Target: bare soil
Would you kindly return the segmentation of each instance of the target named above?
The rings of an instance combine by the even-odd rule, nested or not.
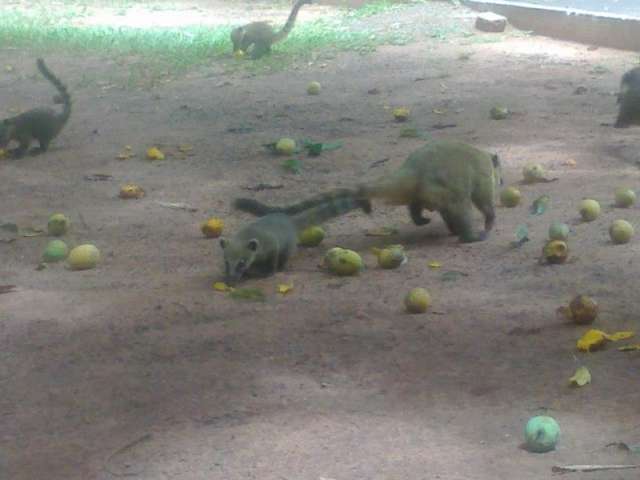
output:
[[[103,261],[96,270],[73,273],[60,264],[36,270],[48,237],[38,236],[0,242],[0,283],[17,285],[15,292],[0,294],[0,478],[13,480],[140,479],[337,479],[537,479],[550,477],[553,464],[640,463],[639,457],[605,446],[611,442],[640,443],[640,352],[621,353],[614,344],[592,355],[576,352],[576,341],[587,328],[569,325],[554,312],[579,292],[596,297],[602,308],[594,329],[638,331],[638,241],[613,247],[606,232],[612,219],[625,218],[640,228],[640,210],[611,208],[614,189],[620,185],[639,186],[640,129],[611,129],[616,113],[615,95],[621,74],[635,62],[635,54],[545,39],[508,37],[497,43],[427,40],[400,47],[385,47],[370,55],[344,53],[269,75],[230,73],[216,62],[150,88],[126,87],[128,60],[73,54],[48,56],[49,65],[71,86],[75,102],[71,121],[46,155],[0,162],[0,221],[42,228],[50,214],[64,211],[73,221],[70,244],[92,242],[102,250]],[[411,125],[435,138],[456,138],[500,154],[508,185],[519,182],[524,164],[539,161],[558,182],[520,186],[525,201],[515,209],[500,208],[492,237],[481,244],[460,245],[435,214],[429,227],[414,227],[405,209],[376,205],[372,216],[353,213],[327,224],[328,237],[320,248],[302,250],[282,274],[246,283],[266,291],[266,303],[239,302],[211,289],[222,270],[219,242],[202,237],[199,224],[211,215],[223,218],[229,235],[252,219],[229,208],[232,198],[250,195],[274,203],[285,203],[334,187],[376,178],[399,165],[424,140],[403,138],[387,107],[410,106]],[[36,76],[31,53],[0,49],[0,65],[13,65],[14,71],[0,74],[1,114],[49,101],[52,88]],[[287,174],[262,145],[283,136],[345,142],[343,148],[314,157],[302,157],[302,174]],[[535,414],[553,415],[563,431],[556,451],[538,456],[521,449],[524,422]],[[359,277],[335,279],[318,268],[325,250],[337,244],[361,252],[368,267]],[[551,221],[571,223],[571,262],[560,266],[541,266],[537,261]],[[398,270],[379,270],[369,248],[390,242],[404,244],[410,261]],[[415,285],[429,289],[434,304],[426,315],[405,314],[401,299]],[[578,223],[577,204],[586,195],[602,202],[604,214],[592,224]],[[581,364],[591,369],[593,383],[579,390],[568,387],[568,379]],[[119,200],[119,186],[135,181],[148,192],[142,200]],[[544,193],[551,197],[551,209],[539,216],[529,215],[529,204]],[[518,225],[528,224],[531,240],[517,250],[509,247]],[[505,121],[489,120],[489,109],[503,103],[515,113]],[[633,479],[638,471],[585,474],[580,478]],[[388,238],[365,236],[367,229],[395,225],[400,233]],[[156,144],[168,154],[164,161],[146,161],[144,151]],[[243,189],[260,183],[284,185],[280,190],[254,192]],[[306,84],[315,79],[324,85],[320,96],[307,96]],[[198,211],[168,209],[157,202],[184,202]],[[284,297],[276,293],[277,284],[292,282],[295,289]],[[137,156],[123,161],[115,157],[129,144]],[[88,181],[85,175],[112,174],[112,181]],[[181,143],[194,146],[191,156],[176,151]],[[445,282],[447,270],[465,273]],[[442,263],[440,270],[427,267],[432,260]]]

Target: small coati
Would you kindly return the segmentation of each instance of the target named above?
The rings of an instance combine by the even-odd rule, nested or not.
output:
[[[636,67],[628,71],[622,76],[620,90],[617,101],[619,105],[619,112],[614,128],[623,128],[632,125],[640,125],[640,67]]]
[[[326,195],[336,195],[346,198],[351,196],[362,205],[368,205],[368,209],[362,209],[370,213],[370,199],[381,198],[393,205],[407,205],[412,221],[417,225],[426,225],[431,221],[422,215],[423,210],[438,211],[451,232],[459,237],[462,242],[472,242],[485,239],[488,233],[492,229],[495,217],[495,184],[502,184],[502,173],[498,157],[461,142],[442,140],[431,142],[411,154],[399,169],[370,184],[361,185],[355,189],[340,189]],[[236,199],[236,208],[258,215],[262,215],[275,212],[295,213],[318,197],[285,207],[272,207],[250,199]],[[474,234],[472,227],[472,203],[485,215],[485,231]]]
[[[351,191],[349,195],[332,194],[316,196],[313,201],[306,202],[306,208],[291,216],[284,213],[269,213],[243,228],[231,238],[222,238],[220,242],[224,255],[226,283],[233,285],[245,276],[256,275],[267,276],[284,269],[288,260],[296,251],[298,240],[298,233],[309,226],[321,224],[330,219],[347,213],[355,208],[362,208],[366,211],[370,209],[369,202],[357,199]]]
[[[59,114],[53,109],[45,107],[32,109],[16,116],[0,120],[0,148],[5,148],[12,140],[20,144],[16,148],[10,151],[11,155],[17,158],[22,157],[28,150],[33,140],[37,140],[39,144],[38,154],[46,151],[52,139],[58,135],[70,117],[71,109],[71,99],[66,87],[47,67],[42,59],[37,59],[37,66],[42,75],[54,85],[59,93],[54,98],[54,102],[63,104],[63,111]]]
[[[264,21],[258,21],[233,29],[230,35],[233,46],[233,52],[243,51],[250,54],[253,59],[258,59],[271,51],[271,46],[275,43],[285,39],[293,28],[299,11],[303,5],[312,3],[312,0],[297,0],[293,7],[287,20],[282,29],[276,32],[270,24]]]

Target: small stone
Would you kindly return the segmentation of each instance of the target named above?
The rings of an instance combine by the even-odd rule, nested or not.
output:
[[[479,30],[486,32],[499,33],[504,31],[507,24],[507,20],[504,16],[496,14],[492,12],[485,12],[478,14],[476,20],[475,27]]]

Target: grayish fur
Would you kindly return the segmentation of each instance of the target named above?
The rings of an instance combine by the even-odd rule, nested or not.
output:
[[[281,213],[269,213],[243,228],[230,239],[221,238],[220,243],[224,253],[226,282],[233,285],[244,277],[254,275],[267,276],[284,269],[289,259],[296,251],[298,240],[298,233],[307,227],[321,224],[332,218],[339,216],[359,207],[361,203],[350,197],[325,197],[325,201],[295,215],[291,216]]]
[[[0,148],[5,148],[12,140],[18,142],[18,147],[11,151],[12,156],[18,158],[23,156],[28,150],[33,140],[37,140],[39,144],[38,154],[47,150],[52,139],[58,135],[69,119],[71,112],[71,99],[66,87],[46,66],[42,59],[37,59],[37,66],[42,75],[58,89],[58,94],[54,98],[54,102],[63,104],[63,111],[59,114],[53,109],[46,107],[32,109],[16,116],[5,119],[0,122]]]

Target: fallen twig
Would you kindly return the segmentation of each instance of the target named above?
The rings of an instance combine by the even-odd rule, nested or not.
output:
[[[185,210],[190,212],[194,212],[198,211],[198,209],[189,205],[188,204],[179,202],[180,203],[173,203],[169,202],[157,201],[156,203],[163,207],[174,209],[178,209]]]
[[[152,434],[149,433],[142,436],[137,439],[130,442],[124,446],[117,450],[108,457],[105,463],[104,469],[110,474],[117,477],[123,477],[134,476],[138,475],[143,471],[133,472],[128,472],[122,473],[114,472],[108,468],[108,464],[117,456],[124,453],[129,450],[140,444],[149,440],[152,438]]]
[[[383,159],[375,161],[370,164],[369,168],[373,168],[383,164],[391,159],[389,158],[383,158]]]
[[[283,184],[272,184],[260,183],[254,186],[245,186],[244,189],[251,191],[255,191],[257,192],[265,190],[272,190],[285,188]]]
[[[596,471],[617,470],[624,470],[631,469],[640,468],[640,464],[634,464],[630,465],[577,465],[555,466],[552,467],[552,472],[561,474],[573,472],[592,472]]]

